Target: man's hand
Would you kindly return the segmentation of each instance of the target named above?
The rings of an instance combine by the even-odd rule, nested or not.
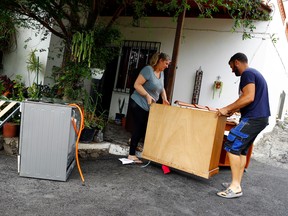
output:
[[[229,117],[229,116],[233,115],[233,112],[230,112],[227,108],[223,107],[225,108],[218,109],[217,114],[219,116],[225,116]]]

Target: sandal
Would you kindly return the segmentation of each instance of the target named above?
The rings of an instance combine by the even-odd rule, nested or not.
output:
[[[231,183],[225,182],[221,183],[221,184],[225,189],[229,188],[230,184]]]
[[[136,147],[136,151],[143,152],[143,147],[139,145],[139,146]]]
[[[136,164],[142,164],[143,163],[140,159],[135,156],[131,155],[130,156],[129,154],[128,159],[131,160]]]
[[[227,198],[228,199],[241,197],[243,195],[242,191],[236,193],[229,188],[224,191],[218,192],[217,195],[223,198]]]

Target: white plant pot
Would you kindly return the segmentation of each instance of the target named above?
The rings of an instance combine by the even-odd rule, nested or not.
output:
[[[104,69],[96,68],[91,68],[90,71],[91,69],[91,73],[92,79],[101,79],[103,75],[105,70]]]

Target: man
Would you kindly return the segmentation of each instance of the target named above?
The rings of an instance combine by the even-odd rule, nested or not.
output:
[[[236,127],[232,128],[228,135],[227,140],[224,144],[224,148],[227,152],[229,158],[232,175],[232,179],[231,183],[222,183],[222,186],[226,188],[226,190],[217,193],[218,196],[225,198],[234,198],[242,196],[243,194],[241,186],[241,182],[246,162],[246,155],[249,148],[257,136],[268,124],[268,119],[270,115],[270,111],[267,84],[263,76],[255,69],[248,67],[248,60],[245,54],[241,53],[237,53],[228,61],[233,73],[237,76],[240,76],[239,93],[239,98],[233,103],[218,110],[218,115],[230,116],[235,112],[240,110],[241,116],[240,122]]]

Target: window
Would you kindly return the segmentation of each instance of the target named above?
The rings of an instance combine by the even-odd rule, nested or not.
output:
[[[149,63],[149,60],[154,53],[160,50],[161,43],[159,42],[137,41],[133,41],[129,40],[124,42],[121,49],[118,61],[116,76],[114,87],[114,91],[117,91],[129,93],[131,87],[133,88],[134,83],[140,71],[143,67]]]

